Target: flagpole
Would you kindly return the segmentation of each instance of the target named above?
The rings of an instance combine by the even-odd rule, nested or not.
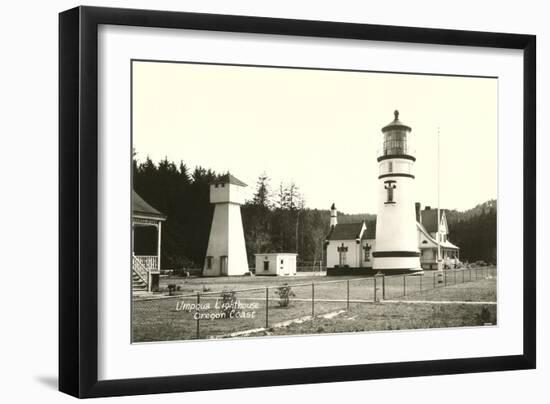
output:
[[[440,234],[440,129],[438,125],[437,132],[437,266],[438,270],[442,270],[441,259]]]

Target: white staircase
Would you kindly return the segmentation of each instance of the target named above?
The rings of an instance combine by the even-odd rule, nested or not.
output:
[[[132,258],[132,290],[135,292],[145,292],[150,291],[148,283],[149,281],[149,272],[145,266],[134,256]]]

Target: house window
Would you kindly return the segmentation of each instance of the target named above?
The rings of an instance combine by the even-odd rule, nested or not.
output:
[[[268,271],[269,269],[269,261],[264,261],[263,263],[263,267],[264,271]]]
[[[391,161],[389,162],[388,163],[388,173],[392,173],[393,171],[393,162]]]
[[[371,246],[369,244],[365,244],[364,248],[363,246],[364,252],[364,261],[366,262],[370,261],[370,256]]]
[[[284,259],[281,259],[280,262],[281,265],[285,264],[284,263]]]
[[[212,261],[213,257],[209,256],[207,257],[206,258],[206,268],[208,269],[212,269]]]

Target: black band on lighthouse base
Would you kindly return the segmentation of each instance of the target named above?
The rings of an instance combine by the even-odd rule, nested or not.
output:
[[[373,258],[374,257],[380,258],[401,257],[420,257],[420,252],[414,251],[376,251],[372,253]]]

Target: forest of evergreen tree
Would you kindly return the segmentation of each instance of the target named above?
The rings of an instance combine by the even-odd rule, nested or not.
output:
[[[150,204],[169,218],[163,225],[162,240],[162,268],[202,268],[206,252],[214,206],[209,203],[209,184],[221,174],[202,167],[191,169],[182,162],[177,164],[165,158],[157,163],[148,158],[143,162],[133,161],[133,189]],[[311,263],[322,258],[323,243],[329,227],[330,210],[309,209],[296,183],[280,184],[273,190],[268,176],[264,172],[257,180],[253,197],[241,207],[245,239],[250,268],[254,266],[254,254],[266,252],[298,252],[299,263]],[[472,262],[479,260],[496,263],[496,200],[490,200],[464,212],[453,210],[446,211],[450,232],[450,240],[461,248],[460,260]],[[149,246],[156,246],[156,233],[143,231],[136,238],[135,250],[137,254],[148,250]],[[374,225],[375,214],[347,214],[339,212],[338,219],[341,223],[365,220],[368,226]]]

